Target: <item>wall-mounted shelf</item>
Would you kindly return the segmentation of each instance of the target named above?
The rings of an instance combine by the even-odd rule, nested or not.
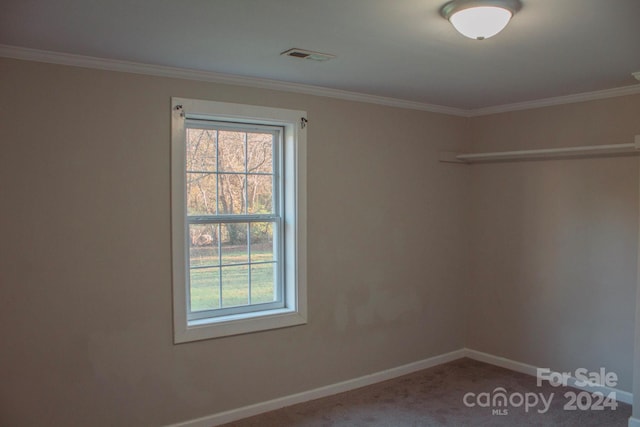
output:
[[[635,135],[635,143],[572,147],[562,148],[542,149],[481,153],[463,154],[452,152],[439,152],[439,160],[442,162],[470,164],[470,163],[491,162],[496,162],[514,160],[527,160],[546,159],[569,158],[636,154],[640,153],[640,135]]]

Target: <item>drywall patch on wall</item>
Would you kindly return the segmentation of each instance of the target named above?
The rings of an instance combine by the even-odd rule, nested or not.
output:
[[[336,327],[339,332],[345,332],[348,327],[349,323],[349,310],[347,298],[344,293],[339,293],[334,308],[334,318]]]

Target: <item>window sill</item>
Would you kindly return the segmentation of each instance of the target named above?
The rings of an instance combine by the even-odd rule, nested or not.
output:
[[[249,333],[282,328],[305,324],[308,323],[304,314],[292,309],[284,308],[264,311],[202,319],[187,322],[186,328],[179,331],[175,331],[175,344],[201,340]]]

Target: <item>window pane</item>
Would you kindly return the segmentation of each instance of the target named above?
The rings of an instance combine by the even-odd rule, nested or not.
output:
[[[189,260],[190,266],[210,266],[219,265],[219,254],[218,250],[219,230],[219,225],[215,224],[191,224],[189,227]]]
[[[221,224],[221,231],[222,245],[221,243],[222,264],[225,265],[243,263],[248,263],[248,252],[247,235],[248,223],[228,223],[226,224]]]
[[[238,174],[219,174],[219,187],[218,214],[244,214],[246,210],[245,190],[246,182],[246,176]]]
[[[276,264],[274,263],[267,264],[251,265],[251,299],[253,304],[272,302],[276,300],[275,282],[275,272]]]
[[[247,136],[247,172],[273,173],[273,134],[269,133],[249,133]]]
[[[249,301],[249,271],[247,265],[240,266],[222,267],[222,303],[223,307],[229,307],[243,305],[247,305]]]
[[[251,214],[256,213],[273,213],[273,175],[248,175],[247,178],[247,212]]]
[[[251,262],[255,262],[274,261],[273,229],[273,223],[267,222],[258,222],[256,223],[251,223],[250,227],[251,233]]]
[[[246,133],[243,132],[220,130],[218,133],[218,166],[220,172],[245,172],[245,141]]]
[[[186,140],[186,171],[216,171],[216,145],[215,141],[217,130],[187,128]]]
[[[187,173],[186,177],[187,205],[187,215],[216,214],[216,174]]]
[[[190,270],[190,295],[191,311],[197,311],[220,308],[219,281],[219,268],[203,268],[201,269],[194,269]]]

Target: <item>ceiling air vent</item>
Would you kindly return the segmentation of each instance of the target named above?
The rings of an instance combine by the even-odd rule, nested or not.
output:
[[[320,62],[329,60],[335,58],[335,55],[328,54],[317,52],[300,49],[294,48],[288,50],[281,53],[281,55],[297,58],[311,60]]]

